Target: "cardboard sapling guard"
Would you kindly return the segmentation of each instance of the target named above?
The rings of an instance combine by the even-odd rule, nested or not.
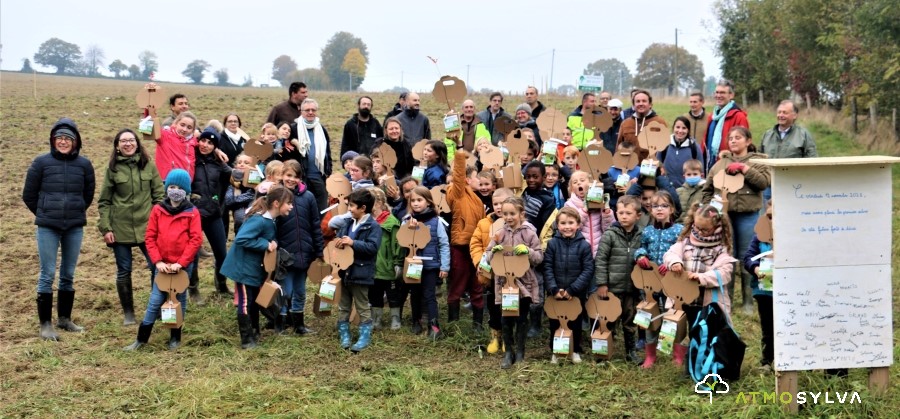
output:
[[[431,189],[431,193],[434,201],[435,207],[438,213],[450,213],[451,210],[450,205],[447,199],[447,191],[448,185],[444,184],[435,186]]]
[[[392,176],[397,163],[397,159],[396,152],[388,145],[383,142],[378,148],[378,152],[381,158],[382,164],[385,168],[387,175]]]
[[[567,126],[567,115],[551,107],[541,112],[536,121],[540,131],[541,138],[549,138],[553,137],[558,138],[562,138],[561,134]]]
[[[558,320],[560,323],[560,327],[554,334],[552,338],[552,350],[554,354],[567,356],[571,354],[573,347],[573,336],[572,331],[568,326],[568,322],[576,320],[581,313],[582,309],[580,302],[577,298],[563,299],[561,300],[551,297],[544,301],[544,310],[549,318]],[[580,323],[577,327],[581,327]]]
[[[322,280],[331,274],[332,270],[332,266],[327,262],[323,259],[315,259],[310,265],[307,272],[307,278],[309,282],[316,285],[320,284]]]
[[[423,259],[419,256],[415,256],[417,251],[423,248],[430,242],[431,238],[430,228],[423,224],[418,224],[414,226],[408,223],[401,226],[397,233],[397,241],[402,247],[406,247],[409,251],[409,256],[405,258],[403,267],[404,277],[404,283],[417,284],[421,283],[421,277],[423,266]]]
[[[653,330],[658,330],[662,321],[658,317],[660,313],[660,309],[658,303],[653,297],[653,293],[662,291],[661,277],[658,272],[658,265],[650,261],[651,270],[644,270],[639,266],[635,265],[631,275],[632,281],[635,287],[644,291],[644,300],[637,305],[637,311],[635,316],[634,323],[642,329]]]
[[[330,197],[334,198],[338,203],[322,211],[323,213],[330,209],[334,215],[338,215],[346,213],[348,210],[348,204],[347,199],[352,191],[352,187],[349,180],[342,174],[337,172],[335,172],[326,179],[326,189]]]
[[[726,173],[726,170],[721,170],[713,176],[713,184],[715,188],[720,190],[721,192],[720,196],[723,208],[720,210],[724,213],[728,213],[728,195],[736,192],[743,188],[745,179],[743,173],[738,173],[734,175],[730,175]]]
[[[672,303],[673,307],[664,314],[660,331],[658,350],[666,354],[670,354],[674,345],[679,344],[684,340],[688,332],[687,318],[683,310],[683,305],[695,301],[701,294],[696,282],[689,279],[685,272],[679,274],[669,271],[661,280],[663,288],[663,292]]]
[[[446,103],[450,110],[455,109],[457,105],[463,101],[467,93],[467,88],[465,82],[455,76],[445,75],[435,82],[432,92],[432,94],[437,102]],[[457,121],[458,124],[458,116]]]
[[[482,164],[484,169],[494,171],[498,170],[502,167],[504,162],[502,150],[499,147],[488,144],[483,144],[479,150],[478,155],[478,159]]]
[[[139,130],[143,135],[143,140],[147,142],[152,141],[160,136],[160,121],[157,120],[156,110],[161,108],[165,105],[167,98],[163,88],[153,81],[145,84],[136,96],[136,102],[138,107],[145,111],[144,120],[142,120],[139,126]]]
[[[337,247],[337,240],[330,240],[323,251],[326,260],[332,268],[331,274],[321,280],[318,294],[321,300],[334,304],[340,299],[341,285],[340,271],[348,269],[352,264],[354,259],[352,247],[347,246],[340,248]]]
[[[600,180],[602,175],[608,172],[613,163],[613,155],[599,143],[593,143],[586,146],[578,158],[578,164],[581,170],[586,172],[595,180]]]
[[[426,144],[427,140],[421,140],[414,145],[412,149],[412,153],[413,159],[419,162],[418,165],[413,167],[411,175],[413,178],[421,182],[422,178],[423,178],[426,167],[424,160],[424,148]]]
[[[275,299],[282,295],[282,290],[279,284],[273,281],[274,273],[276,269],[277,255],[277,251],[267,251],[264,256],[263,263],[265,271],[268,273],[268,277],[262,285],[255,301],[257,304],[264,308],[270,307],[275,301]]]
[[[627,150],[621,149],[616,152],[612,159],[612,165],[622,170],[623,173],[629,171],[635,167],[639,164],[639,157],[637,153]],[[615,183],[618,185],[618,181]]]
[[[640,148],[648,151],[650,156],[655,156],[657,152],[664,150],[670,142],[669,130],[667,129],[666,125],[657,121],[652,121],[643,127],[637,137],[638,142],[637,146]]]
[[[594,133],[592,139],[599,139],[599,133],[608,131],[612,127],[613,123],[612,117],[608,111],[604,112],[598,107],[582,108],[582,121],[585,128],[591,129]]]
[[[183,268],[174,274],[158,272],[155,279],[158,289],[168,294],[166,302],[161,306],[161,322],[165,327],[178,329],[183,326],[183,316],[181,304],[177,299],[177,294],[184,292],[187,288],[189,283],[188,275]]]
[[[613,354],[613,346],[612,334],[608,327],[608,324],[617,320],[622,313],[621,302],[614,294],[609,292],[606,299],[602,299],[595,293],[591,293],[588,298],[585,305],[586,310],[590,318],[594,319],[591,331],[591,352],[599,358],[609,360]]]
[[[502,134],[504,138],[507,138],[509,134],[515,130],[519,129],[518,123],[513,119],[505,115],[495,118],[494,126],[497,131]]]
[[[501,309],[503,317],[519,316],[520,289],[515,280],[520,278],[528,271],[530,264],[527,254],[523,255],[514,255],[513,250],[513,246],[504,246],[503,250],[493,254],[490,265],[497,279],[502,277],[501,288]]]
[[[523,178],[521,168],[521,163],[520,156],[524,154],[528,151],[528,142],[520,129],[515,129],[506,136],[506,146],[509,152],[509,164],[503,167],[502,172],[503,186],[512,189],[519,189],[523,188]]]

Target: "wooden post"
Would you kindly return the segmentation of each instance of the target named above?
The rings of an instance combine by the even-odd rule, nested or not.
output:
[[[758,92],[759,104],[760,108],[764,106],[764,92],[761,88]]]
[[[893,107],[892,112],[892,129],[895,140],[900,141],[900,132],[898,132],[897,121],[897,109]]]
[[[888,387],[889,381],[889,367],[879,367],[869,369],[869,378],[868,389],[874,394],[884,394]]]
[[[853,96],[851,102],[852,125],[852,129],[854,134],[858,133],[858,115],[857,100],[856,96]]]
[[[780,395],[785,392],[792,394],[790,403],[781,405],[783,410],[788,413],[795,414],[798,412],[798,404],[796,398],[798,386],[798,371],[776,371],[776,399],[780,401]]]
[[[870,113],[869,117],[870,123],[869,127],[870,131],[874,131],[873,132],[877,130],[877,105],[873,102],[870,106]]]
[[[806,101],[807,113],[810,113],[812,104],[811,103],[811,97],[809,93],[807,92],[805,96]]]
[[[742,100],[741,107],[746,109],[747,107],[748,100],[747,97],[747,93],[745,92],[743,93],[742,94]]]

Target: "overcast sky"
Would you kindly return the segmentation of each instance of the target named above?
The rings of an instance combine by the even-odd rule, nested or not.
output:
[[[552,52],[555,48],[552,85],[574,84],[588,63],[605,57],[622,60],[634,74],[641,51],[654,42],[673,43],[677,27],[679,44],[702,60],[706,77],[720,75],[711,29],[713,0],[679,1],[666,0],[594,2],[564,0],[468,1],[440,3],[432,1],[249,1],[211,0],[135,2],[131,1],[99,1],[25,0],[0,3],[0,34],[2,70],[19,70],[25,57],[32,60],[41,43],[54,36],[84,49],[94,43],[104,50],[107,64],[117,58],[129,65],[138,63],[138,54],[145,49],[157,53],[159,63],[158,80],[186,82],[181,73],[192,59],[204,59],[213,66],[203,81],[212,82],[212,71],[227,67],[232,82],[241,83],[248,74],[257,83],[278,84],[270,78],[273,59],[285,53],[293,58],[300,68],[319,67],[321,50],[334,32],[347,31],[362,39],[368,47],[369,64],[362,90],[379,91],[402,85],[413,90],[430,90],[440,74],[427,56],[437,57],[440,73],[454,75],[465,80],[468,72],[469,87],[521,91],[531,83],[543,87],[550,82]],[[36,69],[53,72],[52,67]]]

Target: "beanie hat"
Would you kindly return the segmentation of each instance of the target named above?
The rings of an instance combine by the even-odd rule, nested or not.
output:
[[[346,152],[341,156],[341,161],[342,165],[348,160],[354,159],[355,158],[360,155],[356,152],[351,150]]]
[[[77,137],[74,132],[70,129],[66,127],[61,127],[53,132],[53,136],[54,138],[62,136],[65,137],[72,139],[73,141],[77,140]]]
[[[199,137],[198,141],[202,139],[207,139],[211,141],[214,146],[218,148],[220,139],[219,133],[212,127],[208,127],[203,130]]]
[[[520,110],[524,111],[530,115],[531,115],[532,111],[532,110],[531,106],[526,103],[522,103],[516,107],[514,115],[520,111]]]
[[[165,188],[168,189],[170,185],[175,185],[186,191],[185,192],[189,195],[191,194],[191,181],[190,176],[186,170],[182,169],[174,169],[169,172],[165,180]]]

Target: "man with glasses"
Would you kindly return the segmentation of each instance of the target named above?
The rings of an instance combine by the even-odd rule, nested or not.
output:
[[[611,93],[607,91],[601,91],[598,97],[598,106],[605,108],[607,108],[609,102],[612,98]]]
[[[325,179],[332,174],[332,160],[330,146],[330,140],[327,130],[321,124],[318,115],[319,104],[313,99],[307,98],[302,101],[300,107],[302,116],[291,124],[291,138],[298,139],[298,146],[284,155],[284,160],[296,159],[301,164],[303,171],[303,180],[315,197],[320,211],[327,207],[328,195],[325,186]]]
[[[708,126],[705,141],[699,141],[706,156],[704,173],[708,173],[712,167],[717,161],[720,153],[728,148],[727,136],[729,131],[736,126],[743,126],[749,130],[750,126],[746,112],[739,107],[733,99],[735,95],[733,82],[726,79],[720,79],[717,83],[714,94],[716,105],[708,118]]]
[[[308,89],[306,84],[302,82],[292,82],[289,87],[289,98],[285,101],[273,107],[268,115],[267,122],[274,124],[276,127],[283,122],[293,123],[301,116],[301,112],[300,108],[301,104],[308,96]]]

